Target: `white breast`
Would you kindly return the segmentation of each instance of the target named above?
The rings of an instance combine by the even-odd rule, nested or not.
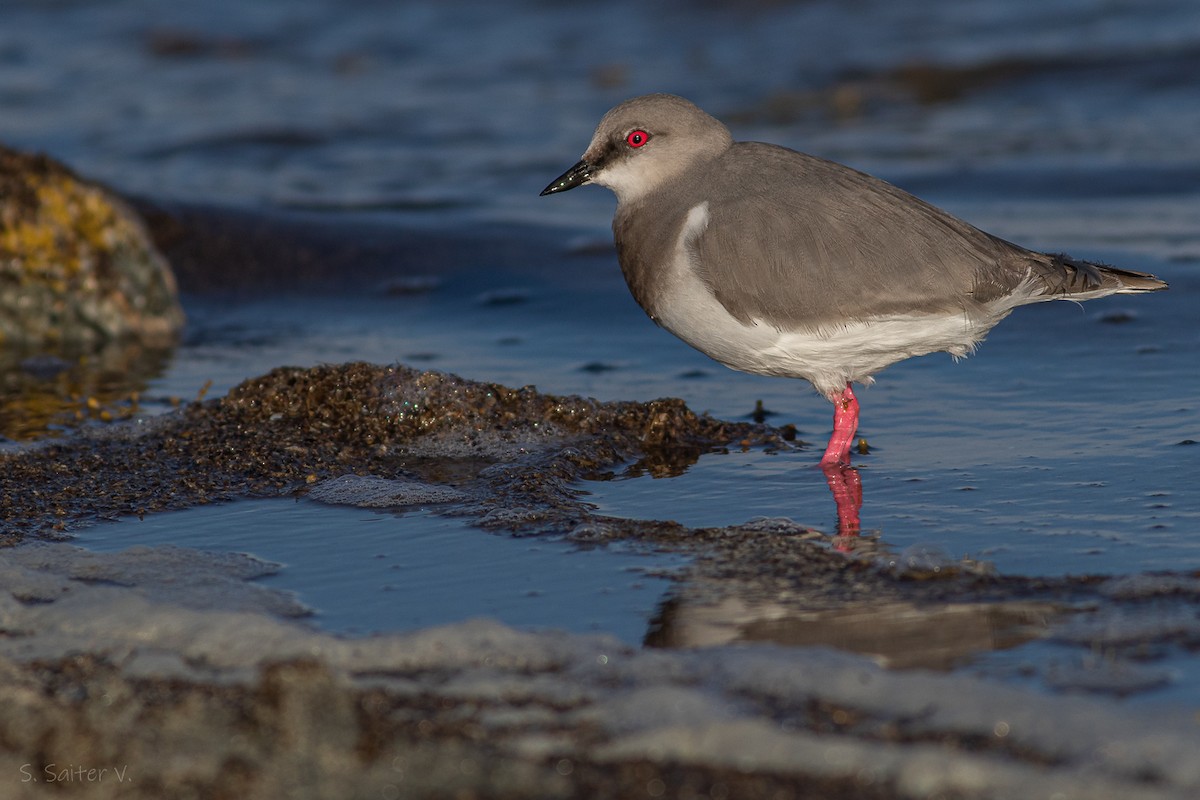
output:
[[[944,350],[957,358],[968,355],[990,329],[1017,306],[1030,301],[1028,293],[1020,290],[977,316],[960,313],[944,315],[896,315],[819,329],[782,330],[757,320],[745,325],[728,313],[697,275],[691,243],[707,227],[709,219],[707,202],[691,208],[678,238],[665,286],[666,301],[660,304],[657,321],[679,338],[730,368],[760,374],[808,379],[826,397],[845,388],[848,381],[870,383],[874,373],[902,359]]]

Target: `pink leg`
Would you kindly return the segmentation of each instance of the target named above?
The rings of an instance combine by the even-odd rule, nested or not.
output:
[[[820,462],[823,467],[842,465],[849,466],[851,444],[858,427],[859,406],[850,384],[847,383],[846,389],[834,394],[831,398],[834,404],[834,428],[826,450]]]

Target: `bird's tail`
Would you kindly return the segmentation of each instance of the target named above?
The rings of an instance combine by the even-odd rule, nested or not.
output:
[[[1114,294],[1126,294],[1150,292],[1168,289],[1168,284],[1152,274],[1123,269],[1100,263],[1080,260],[1063,254],[1048,254],[1034,262],[1033,271],[1045,287],[1042,294],[1048,299],[1052,297],[1082,300]]]

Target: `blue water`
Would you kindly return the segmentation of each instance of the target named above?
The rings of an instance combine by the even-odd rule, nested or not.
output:
[[[211,380],[210,396],[279,364],[400,360],[477,379],[613,400],[682,396],[695,410],[743,418],[758,400],[812,443],[828,435],[830,407],[804,384],[731,373],[656,328],[629,298],[605,243],[614,200],[599,188],[539,199],[539,189],[577,159],[604,109],[647,90],[681,92],[729,123],[738,138],[770,140],[839,160],[892,180],[997,235],[1036,247],[1153,271],[1172,282],[1167,294],[1020,309],[964,364],[936,355],[895,366],[860,395],[871,454],[861,458],[864,528],[896,551],[915,544],[990,561],[1002,572],[1040,574],[1200,569],[1200,445],[1200,359],[1200,136],[1200,5],[1188,0],[1049,0],[1034,4],[946,0],[722,4],[681,0],[664,4],[506,2],[410,3],[328,0],[170,4],[144,0],[8,1],[0,10],[0,141],[62,158],[79,171],[150,199],[303,215],[315,226],[353,223],[462,236],[453,267],[432,260],[422,272],[442,281],[428,294],[396,296],[349,285],[345,291],[184,292],[190,327],[183,347],[139,389],[147,397],[192,397]],[[436,529],[447,521],[298,506],[235,505],[100,527],[84,542],[123,548],[141,533],[184,544],[204,540],[246,514],[241,541],[206,540],[287,562],[278,584],[296,590],[338,631],[364,631],[504,611],[529,576],[586,572],[600,555]],[[714,525],[773,514],[831,531],[834,508],[811,450],[709,455],[677,478],[620,480],[587,486],[606,513]],[[343,577],[404,559],[438,563],[439,583],[400,604],[379,574],[363,596],[338,607]],[[320,544],[335,517],[364,548],[342,570],[318,570],[322,548],[291,550],[272,530],[284,516],[298,537]],[[507,553],[500,600],[484,595],[471,550],[478,537]],[[571,580],[553,602],[589,630],[598,586]],[[634,605],[598,624],[632,639],[646,623],[648,583]],[[947,69],[946,82],[907,82],[898,71],[918,64]],[[550,625],[534,602],[505,620]],[[407,556],[380,541],[413,532]],[[504,291],[519,303],[488,303],[487,291]]]
[[[374,0],[272,0],[250,4],[229,0],[183,5],[146,0],[8,0],[0,11],[0,142],[49,151],[86,173],[133,192],[227,205],[293,207],[350,213],[380,212],[425,224],[488,218],[577,225],[604,232],[610,200],[600,191],[573,193],[570,202],[550,202],[536,193],[581,153],[601,112],[624,98],[649,91],[680,92],[731,123],[740,137],[777,141],[874,171],[944,202],[970,194],[1024,199],[970,218],[993,227],[1015,214],[1019,224],[996,232],[1029,238],[1053,220],[1026,216],[1024,202],[1069,199],[1075,208],[1131,189],[1151,198],[1170,186],[1195,209],[1195,181],[1179,181],[1198,164],[1200,8],[1189,0],[1051,0],[1034,4],[951,0],[769,3],[736,6],[681,0],[665,4],[545,2],[539,0],[381,3]],[[998,65],[941,102],[913,103],[913,92],[880,76],[915,63],[977,68]],[[1096,226],[1056,244],[1078,246],[1110,231]]]
[[[440,517],[423,510],[397,514],[284,499],[259,499],[166,513],[93,527],[80,535],[76,543],[100,552],[115,552],[137,546],[153,547],[169,543],[215,552],[245,552],[281,566],[275,574],[259,579],[264,586],[293,593],[314,611],[311,621],[326,631],[354,635],[415,629],[485,616],[530,629],[556,629],[579,633],[608,632],[634,645],[643,641],[648,621],[671,582],[660,575],[683,562],[666,554],[651,555],[613,548],[586,549],[561,541],[492,535],[466,525],[461,518]]]

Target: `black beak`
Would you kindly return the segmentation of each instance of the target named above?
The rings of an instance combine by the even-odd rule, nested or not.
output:
[[[542,196],[572,189],[584,184],[590,181],[592,167],[586,162],[581,160],[545,188],[539,195]]]

